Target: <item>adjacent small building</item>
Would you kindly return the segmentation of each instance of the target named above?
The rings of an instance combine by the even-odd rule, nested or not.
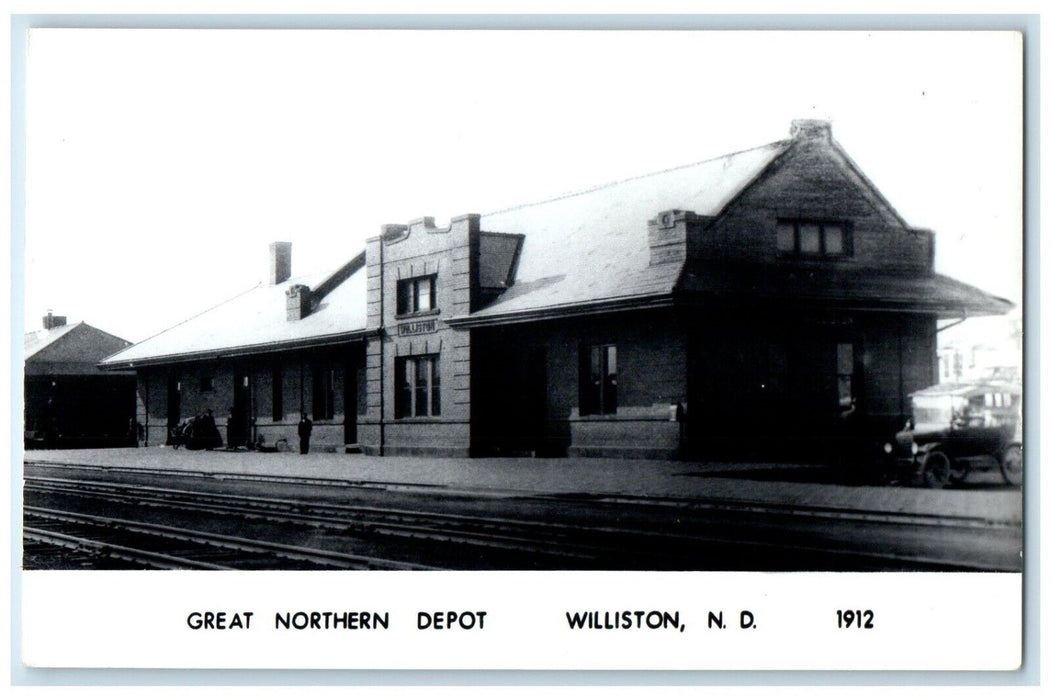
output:
[[[910,393],[936,382],[938,320],[1005,313],[1011,303],[933,271],[934,233],[909,226],[836,143],[827,122],[794,121],[790,138],[742,152],[486,215],[465,214],[441,229],[430,218],[383,226],[361,254],[329,274],[292,279],[290,244],[272,244],[269,282],[103,361],[103,368],[137,372],[141,414],[151,444],[163,443],[178,421],[212,407],[231,444],[294,442],[299,416],[308,412],[314,423],[313,445],[381,454],[477,455],[606,455],[671,458],[719,453],[727,448],[775,454],[828,442],[849,412],[876,429],[901,427]]]
[[[24,386],[25,410],[25,447],[108,447],[136,445],[137,431],[133,421],[136,414],[136,378],[133,371],[113,372],[99,369],[98,364],[102,359],[130,346],[129,342],[82,322],[68,325],[66,317],[53,315],[50,311],[43,319],[43,329],[24,334],[25,357]]]
[[[963,327],[941,334],[938,350],[939,378],[940,383],[957,383],[1006,382],[1018,385],[1022,384],[1023,329],[1021,313],[1013,312],[1005,317],[994,319],[983,319],[981,325],[975,328]]]

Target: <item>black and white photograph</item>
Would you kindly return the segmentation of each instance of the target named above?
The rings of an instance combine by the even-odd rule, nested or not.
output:
[[[110,28],[32,28],[25,58],[25,237],[13,260],[22,266],[23,365],[21,566],[24,572],[302,572],[405,572],[589,572],[698,572],[949,575],[1022,573],[1025,489],[1023,256],[1023,34],[1010,31],[673,31]],[[682,613],[669,604],[640,610],[557,609],[570,629],[723,627],[722,612]],[[479,632],[500,614],[474,609],[413,614],[413,627]],[[293,611],[255,613],[270,628],[327,628],[332,619]],[[837,610],[839,628],[872,626],[873,610]],[[363,611],[341,622],[380,630],[390,618]],[[195,619],[218,628],[253,619],[232,613]],[[751,609],[726,612],[736,627],[755,626]]]

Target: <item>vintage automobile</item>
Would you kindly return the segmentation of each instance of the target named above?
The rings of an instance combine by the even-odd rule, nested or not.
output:
[[[1005,482],[1012,485],[1021,484],[1023,459],[1022,446],[1021,388],[1008,383],[988,382],[963,384],[940,384],[912,393],[912,416],[902,431],[884,445],[884,450],[911,474],[920,477],[927,487],[937,488],[964,480],[970,471],[999,469]]]

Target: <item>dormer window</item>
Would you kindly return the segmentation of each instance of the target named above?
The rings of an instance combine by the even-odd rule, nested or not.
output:
[[[851,227],[848,222],[837,221],[779,220],[777,226],[777,247],[779,254],[786,256],[835,258],[851,256],[852,252]]]
[[[407,279],[398,281],[397,310],[397,315],[407,315],[431,311],[436,308],[436,275]]]

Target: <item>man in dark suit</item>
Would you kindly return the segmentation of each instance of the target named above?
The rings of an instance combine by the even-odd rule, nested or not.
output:
[[[312,423],[306,413],[301,413],[301,419],[298,425],[298,433],[300,441],[300,454],[307,454],[309,451],[310,438],[312,430]]]

